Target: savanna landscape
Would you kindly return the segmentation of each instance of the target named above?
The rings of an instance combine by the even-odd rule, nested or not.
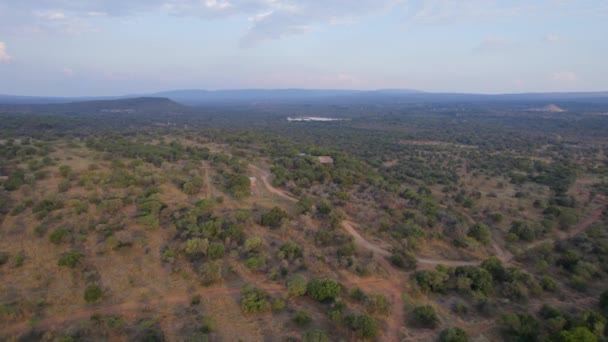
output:
[[[574,104],[567,113],[547,114],[494,105],[467,105],[466,114],[436,107],[386,105],[372,116],[365,107],[275,105],[226,109],[185,107],[169,100],[144,98],[133,101],[83,102],[54,106],[4,106],[1,129],[2,193],[0,332],[3,339],[63,341],[89,340],[330,341],[375,340],[391,341],[598,340],[605,339],[608,294],[605,287],[608,236],[605,212],[608,202],[606,117]],[[305,114],[310,111],[341,120],[327,121],[287,121],[291,113]],[[130,116],[109,108],[128,105]]]

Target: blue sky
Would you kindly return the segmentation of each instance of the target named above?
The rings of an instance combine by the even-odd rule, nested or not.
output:
[[[492,93],[562,91],[607,91],[608,85],[608,2],[604,0],[531,0],[525,1],[457,0],[0,0],[0,94],[69,96],[134,94],[173,89],[302,88],[378,89],[397,88],[431,91]]]

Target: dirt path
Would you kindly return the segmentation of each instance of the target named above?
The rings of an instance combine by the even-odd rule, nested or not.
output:
[[[600,220],[603,214],[604,208],[605,210],[605,205],[600,205],[594,209],[582,220],[572,229],[568,231],[559,231],[556,238],[548,238],[531,243],[524,247],[524,250],[532,249],[541,245],[545,243],[549,243],[570,238],[582,232],[592,225]],[[604,202],[596,197],[595,201],[600,202]],[[508,260],[502,260],[505,261],[510,261],[513,257]]]
[[[297,202],[299,200],[281,189],[274,187],[269,180],[270,176],[269,172],[255,165],[251,164],[250,167],[257,172],[260,176],[262,182],[269,192],[285,199],[293,202]]]
[[[349,221],[343,221],[342,225],[349,234],[354,237],[356,244],[374,253],[383,257],[387,257],[392,254],[388,251],[370,242],[360,235],[354,227],[354,223]]]

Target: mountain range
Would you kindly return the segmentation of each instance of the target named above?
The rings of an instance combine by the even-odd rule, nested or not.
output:
[[[412,90],[389,89],[385,90],[370,90],[310,89],[251,89],[217,90],[213,91],[192,89],[190,90],[174,90],[148,94],[142,94],[108,97],[45,97],[0,95],[0,104],[62,104],[74,102],[111,100],[118,100],[132,98],[166,98],[181,104],[190,106],[234,104],[295,103],[301,104],[312,103],[346,104],[359,103],[432,103],[466,103],[503,102],[554,103],[562,101],[583,101],[587,103],[608,103],[608,92],[583,92],[496,94],[434,93]]]

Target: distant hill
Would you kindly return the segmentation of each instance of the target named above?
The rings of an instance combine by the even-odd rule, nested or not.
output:
[[[158,113],[182,113],[190,109],[167,98],[153,97],[140,97],[138,98],[132,98],[113,100],[102,100],[86,101],[63,103],[37,104],[0,104],[0,112],[37,113],[76,114],[101,114],[105,113],[118,114],[124,114],[149,113],[153,114]]]
[[[327,100],[342,98],[351,98],[360,95],[376,94],[381,95],[385,94],[390,95],[418,93],[417,91],[407,90],[382,90],[374,91],[340,90],[307,89],[244,89],[240,90],[220,90],[216,91],[198,90],[179,90],[169,91],[152,94],[154,96],[166,97],[181,103],[192,105],[228,103],[243,102],[249,103],[256,102],[295,102],[304,101]]]
[[[341,105],[363,104],[392,105],[426,103],[503,103],[507,104],[518,103],[520,109],[533,108],[550,103],[560,106],[565,103],[576,102],[583,102],[587,104],[608,104],[608,92],[550,93],[492,94],[442,93],[432,93],[406,89],[362,90],[302,89],[250,89],[220,90],[214,91],[195,89],[188,90],[174,90],[144,95],[144,98],[162,98],[169,99],[183,105],[195,106],[218,105],[302,104],[318,104]],[[132,98],[139,98],[143,95],[114,97],[82,97],[78,98],[62,97],[35,97],[0,95],[0,104],[64,104],[88,102],[88,105],[94,105],[96,101],[127,101]]]

